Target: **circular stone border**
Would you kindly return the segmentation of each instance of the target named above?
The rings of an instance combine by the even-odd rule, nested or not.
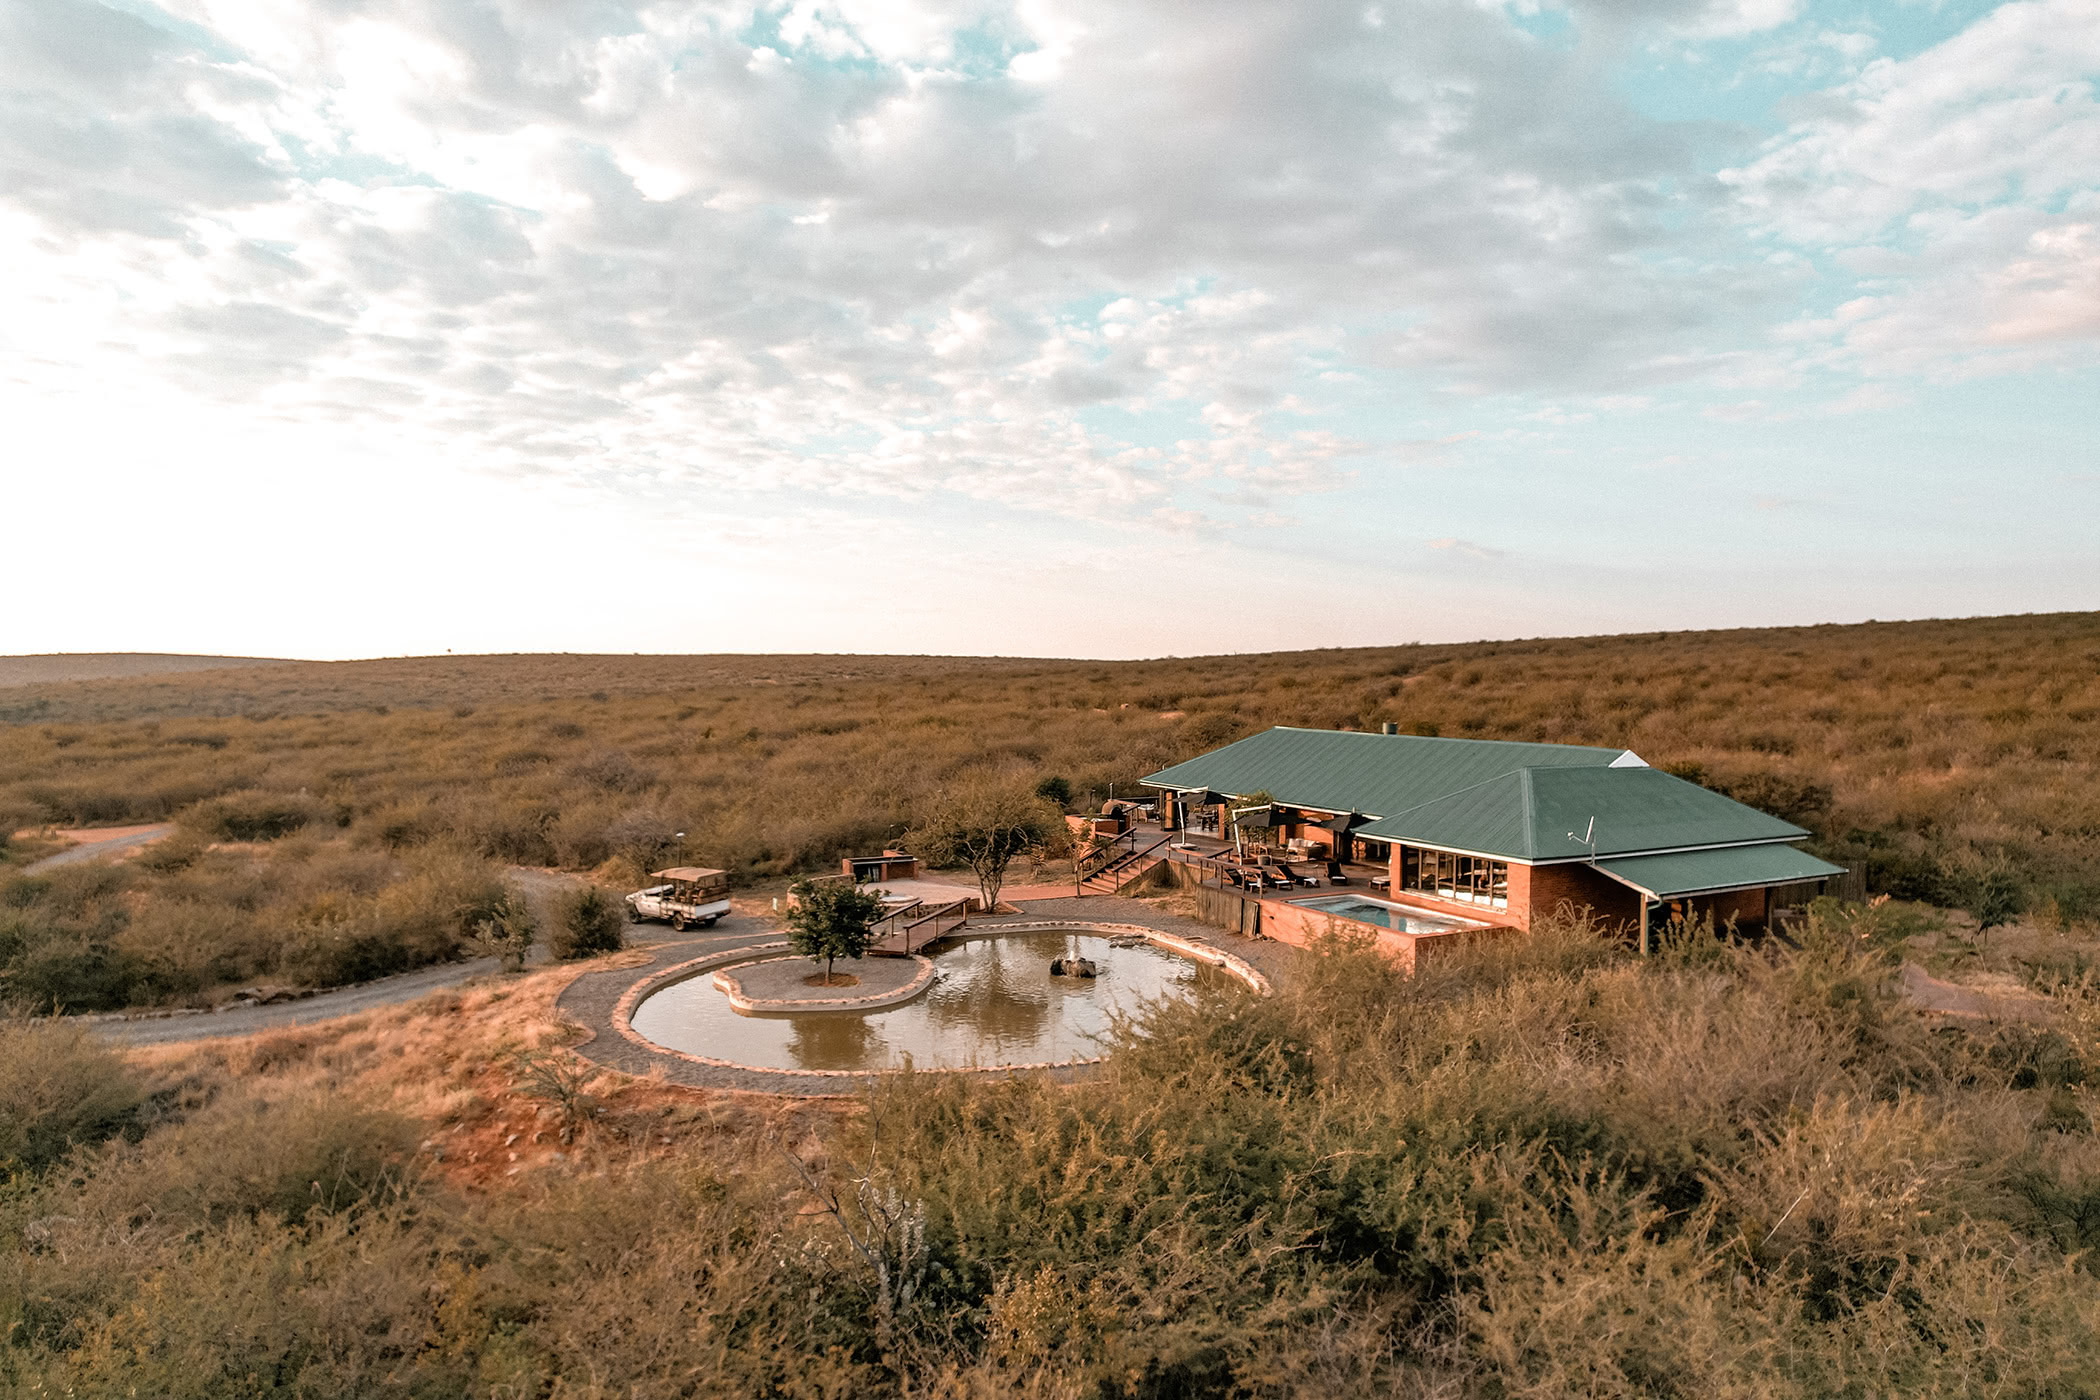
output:
[[[633,1028],[632,1015],[639,1003],[663,988],[708,972],[766,959],[762,955],[791,948],[784,940],[713,953],[670,966],[638,980],[621,997],[612,1012],[612,1024],[622,1037],[649,1052],[717,1068],[819,1081],[857,1080],[904,1072],[900,1069],[811,1070],[761,1066],[674,1049],[648,1039]],[[1213,945],[1137,924],[1092,920],[1031,919],[1021,922],[977,926],[978,936],[997,937],[1009,933],[1054,932],[1089,932],[1131,937],[1230,972],[1262,997],[1274,994],[1269,979],[1245,960]],[[1105,1055],[1058,1061],[980,1066],[913,1067],[916,1073],[1007,1074],[1078,1068],[1103,1062]]]
[[[748,995],[734,972],[746,967],[808,960],[800,957],[763,958],[737,963],[713,973],[713,983],[739,1012],[774,1013],[842,1012],[869,1010],[909,1002],[933,982],[936,972],[933,961],[918,954],[911,954],[918,968],[911,980],[900,988],[853,997],[768,998]]]

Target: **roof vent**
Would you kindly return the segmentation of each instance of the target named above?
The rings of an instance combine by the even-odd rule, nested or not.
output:
[[[1381,727],[1382,735],[1397,736],[1400,732],[1400,725],[1394,721],[1384,721]]]
[[[1644,768],[1650,766],[1636,753],[1629,750],[1623,752],[1607,766],[1613,768]]]

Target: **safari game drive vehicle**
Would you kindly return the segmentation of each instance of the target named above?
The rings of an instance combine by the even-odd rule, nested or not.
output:
[[[667,882],[627,895],[628,917],[633,923],[653,918],[667,920],[675,930],[683,931],[691,925],[710,926],[731,910],[726,871],[692,867],[675,867],[651,873],[651,878]]]

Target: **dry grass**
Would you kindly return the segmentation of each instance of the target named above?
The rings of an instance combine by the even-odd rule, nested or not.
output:
[[[280,659],[145,653],[68,653],[0,657],[0,688],[136,677],[200,671],[220,671],[239,667],[286,664]]]
[[[263,981],[322,987],[366,980],[457,956],[477,922],[505,898],[501,870],[455,843],[435,842],[400,853],[310,831],[268,844],[214,844],[181,832],[121,863],[83,862],[0,882],[0,971],[9,1000],[85,1012],[149,1003],[206,1003],[228,986]]]
[[[85,1148],[0,1195],[0,1385],[22,1393],[302,1396],[1186,1396],[2075,1396],[2100,1388],[2100,1140],[2093,1134],[2100,998],[2092,978],[2060,988],[2051,1025],[1943,1031],[1903,1006],[1891,977],[1915,933],[1888,907],[1819,911],[1799,952],[1687,939],[1645,964],[1580,924],[1459,952],[1409,981],[1363,950],[1333,948],[1271,1002],[1223,999],[1161,1010],[1084,1086],[903,1077],[853,1112],[599,1080],[584,1086],[603,1107],[566,1150],[516,1067],[570,1035],[551,1014],[569,967],[334,1025],[150,1056],[153,1115],[139,1141]]]
[[[296,665],[9,691],[1,703],[0,808],[18,807],[52,823],[181,820],[220,839],[293,829],[401,860],[450,843],[478,860],[599,871],[613,884],[677,858],[725,866],[746,883],[826,866],[842,852],[875,849],[921,822],[942,791],[983,776],[1028,784],[1061,776],[1084,807],[1159,767],[1273,723],[1370,728],[1389,720],[1416,732],[1620,745],[1812,828],[1819,851],[1864,872],[1869,888],[1945,904],[1963,904],[1989,871],[2011,871],[2043,922],[2070,928],[2100,912],[2100,614],[1349,650],[1123,663],[880,657],[487,657]],[[143,873],[140,899],[160,903],[159,876]]]
[[[584,1033],[554,1010],[561,991],[581,972],[645,964],[646,953],[622,953],[439,993],[402,1006],[262,1035],[143,1050],[131,1056],[161,1092],[195,1093],[195,1086],[232,1082],[268,1084],[272,1094],[348,1098],[402,1115],[419,1124],[418,1163],[456,1186],[484,1187],[527,1171],[561,1165],[572,1172],[622,1171],[667,1153],[704,1147],[725,1161],[773,1137],[806,1140],[811,1125],[839,1110],[757,1095],[714,1094],[608,1072],[566,1052]],[[593,1105],[589,1128],[564,1148],[553,1106],[522,1091],[521,1058],[550,1055],[580,1072]]]

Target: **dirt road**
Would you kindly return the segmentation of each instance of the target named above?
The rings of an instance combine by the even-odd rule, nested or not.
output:
[[[98,1036],[124,1045],[147,1046],[251,1034],[330,1019],[400,1004],[499,972],[496,958],[478,958],[431,967],[321,993],[304,999],[267,1006],[239,1005],[203,1012],[94,1018],[87,1022]],[[534,965],[548,960],[546,933],[555,920],[554,897],[582,882],[582,876],[530,867],[510,867],[506,876],[524,893],[541,931],[527,960]],[[674,937],[666,926],[642,925],[629,927],[630,941],[639,945],[658,941],[655,933]]]
[[[57,833],[63,836],[78,838],[78,844],[24,867],[23,873],[32,874],[73,863],[110,856],[146,845],[167,835],[173,830],[172,823],[96,830],[88,829]]]
[[[497,959],[485,958],[440,965],[315,995],[307,999],[268,1006],[239,1006],[204,1012],[89,1019],[89,1029],[102,1038],[126,1046],[151,1046],[244,1035],[321,1021],[403,1003],[498,972]]]

